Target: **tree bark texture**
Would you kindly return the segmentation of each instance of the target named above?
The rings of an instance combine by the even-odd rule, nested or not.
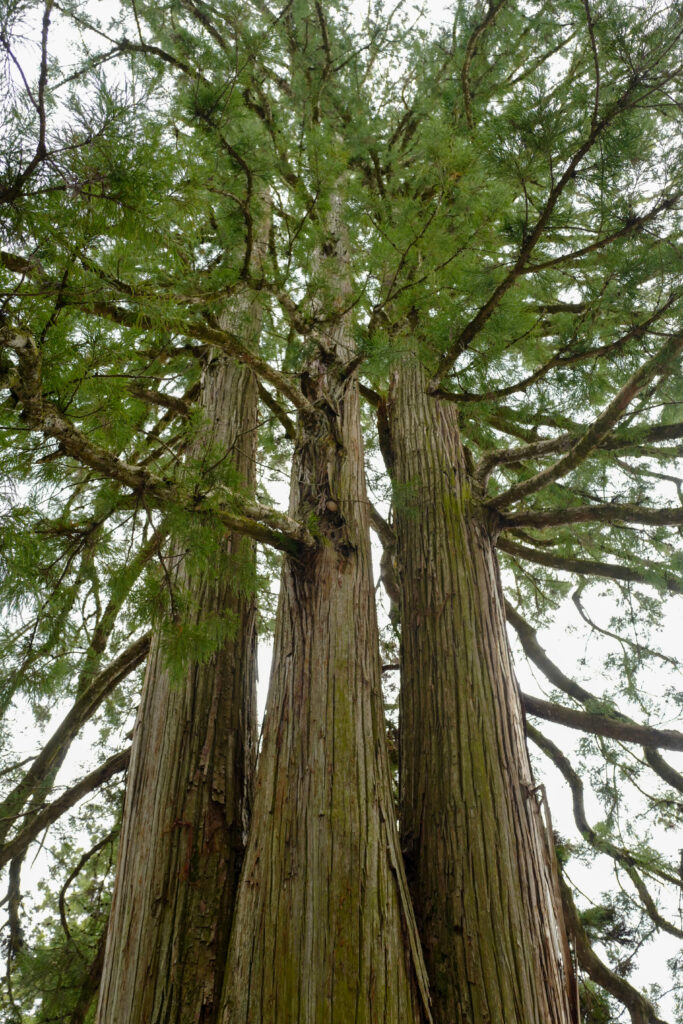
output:
[[[134,735],[118,864],[97,1019],[100,1024],[211,1024],[216,1017],[238,876],[243,859],[250,808],[256,737],[255,597],[240,591],[228,574],[216,578],[210,571],[189,575],[176,542],[167,559],[179,561],[178,582],[192,597],[197,623],[208,614],[227,615],[235,622],[229,636],[206,662],[193,662],[180,682],[166,667],[159,635],[153,641]],[[230,458],[247,487],[254,485],[258,410],[257,384],[252,371],[222,354],[206,364],[199,401],[206,418],[189,454],[192,459],[217,446]],[[227,555],[243,561],[255,557],[253,540],[227,534],[223,542]]]
[[[565,1024],[577,1020],[549,821],[544,821],[528,759],[518,687],[511,664],[492,528],[474,490],[458,430],[456,407],[429,395],[426,374],[414,357],[405,357],[395,377],[387,406],[397,538],[397,567],[400,590],[402,686],[400,704],[400,837],[431,984],[436,1024]]]
[[[277,620],[272,674],[257,779],[251,832],[236,906],[220,1021],[226,1024],[412,1024],[429,1020],[424,968],[399,850],[386,751],[357,380],[344,372],[355,352],[344,321],[325,332],[303,375],[304,387],[316,413],[299,415],[299,439],[293,463],[290,513],[316,524],[319,546],[299,561],[285,556]],[[335,280],[334,264],[343,267],[345,250],[339,226],[327,247],[326,284],[337,289],[340,308],[347,303],[343,281]]]

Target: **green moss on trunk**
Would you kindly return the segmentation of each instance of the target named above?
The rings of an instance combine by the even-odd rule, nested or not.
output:
[[[414,502],[395,502],[402,641],[402,684],[400,710],[400,816],[402,845],[432,988],[435,1021],[439,1024],[571,1024],[571,973],[548,834],[535,795],[524,738],[522,713],[508,649],[499,579],[493,542],[479,508],[459,437],[456,408],[427,394],[427,379],[416,359],[406,359],[401,365],[388,407],[394,462],[392,473],[397,494],[413,493]]]

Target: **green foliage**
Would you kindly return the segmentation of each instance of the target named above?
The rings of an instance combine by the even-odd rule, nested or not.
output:
[[[236,625],[230,609],[206,611],[194,585],[199,578],[227,579],[227,595],[258,592],[261,634],[272,631],[279,554],[265,550],[258,563],[227,547],[219,512],[241,513],[247,494],[230,454],[208,441],[196,402],[210,328],[243,340],[249,334],[244,296],[262,310],[262,337],[246,346],[297,386],[303,362],[344,314],[358,345],[362,383],[390,401],[393,374],[405,351],[416,351],[430,373],[436,372],[483,309],[489,311],[438,384],[458,402],[462,438],[476,462],[492,453],[565,437],[576,443],[634,372],[681,323],[683,151],[680,145],[681,37],[677,5],[611,0],[508,2],[472,47],[486,5],[459,1],[443,29],[415,25],[411,9],[372,3],[361,17],[343,3],[325,4],[325,33],[315,4],[296,0],[271,18],[264,5],[123,2],[103,16],[69,1],[51,16],[74,39],[74,52],[57,56],[49,36],[44,151],[40,150],[40,6],[28,0],[6,4],[0,17],[6,60],[0,138],[0,249],[24,263],[0,258],[0,322],[31,332],[40,351],[42,398],[92,444],[177,491],[164,503],[67,454],[60,440],[30,430],[15,352],[0,346],[0,660],[0,709],[11,716],[19,707],[47,726],[133,638],[155,626],[177,679],[212,657]],[[550,626],[576,594],[573,623],[590,637],[595,660],[575,666],[596,691],[584,710],[671,723],[682,701],[656,633],[683,566],[671,527],[618,521],[566,523],[560,513],[585,506],[678,507],[683,485],[675,468],[683,377],[671,363],[634,399],[607,439],[567,472],[513,506],[513,511],[556,513],[557,525],[507,533],[530,551],[567,563],[594,561],[639,574],[637,580],[592,576],[507,553],[501,555],[507,596],[538,626]],[[59,932],[53,889],[46,888],[30,947],[15,961],[15,999],[27,1023],[56,1019],[79,988],[105,919],[103,853],[78,876],[70,941]],[[657,849],[658,838],[680,822],[681,798],[620,744],[592,738],[581,742],[576,759],[600,806],[597,839],[628,847],[651,871],[672,872],[671,858]],[[275,413],[264,404],[259,427],[259,500],[267,504],[289,475],[292,445]],[[584,921],[620,962],[640,942],[644,927],[631,908],[607,898]],[[333,196],[342,194],[351,279],[343,301],[320,259]],[[494,464],[485,497],[496,498],[556,462],[563,449]],[[110,699],[93,720],[106,753],[119,746],[136,699],[137,678]],[[363,410],[371,497],[382,506],[391,492],[379,458],[374,407]],[[615,1019],[604,995],[584,979],[582,1019],[596,1023]],[[23,777],[10,719],[4,725],[6,786]],[[56,854],[66,866],[80,858],[80,839],[63,834]],[[418,481],[393,491],[393,502],[411,507],[424,498]],[[385,625],[382,658],[397,661],[397,631]],[[262,381],[292,422],[297,412],[270,379]],[[257,255],[256,234],[268,208],[271,225],[265,252]],[[304,525],[317,537],[317,512]]]
[[[70,841],[63,842],[61,849],[55,851],[61,884],[57,895],[51,885],[40,884],[40,897],[34,909],[36,923],[25,936],[24,945],[17,954],[15,963],[14,1010],[22,1024],[45,1024],[56,1021],[68,1021],[89,986],[89,974],[106,928],[110,907],[112,874],[116,848],[116,836],[112,834],[98,841],[90,850],[84,850]],[[94,991],[90,996],[90,1008],[84,1020],[94,1021]],[[81,868],[72,879],[74,858]],[[20,1005],[25,1007],[24,1013],[19,1011]]]
[[[582,1024],[610,1024],[614,1019],[610,1002],[603,990],[589,980],[583,980],[580,984],[579,993],[580,997],[581,1017]]]

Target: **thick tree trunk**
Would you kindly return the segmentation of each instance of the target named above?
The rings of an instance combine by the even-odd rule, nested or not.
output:
[[[209,615],[226,615],[235,622],[228,638],[208,661],[191,665],[184,680],[175,679],[166,666],[159,636],[153,640],[134,737],[113,903],[111,914],[97,1021],[107,1024],[212,1024],[217,1012],[238,875],[243,858],[256,744],[255,680],[255,598],[240,591],[233,578],[210,571],[190,577],[181,560],[177,584],[191,595],[197,623]],[[190,457],[197,458],[212,445],[225,452],[248,487],[254,484],[258,405],[257,384],[251,371],[222,355],[205,366],[200,402],[207,421],[194,443]],[[224,549],[241,567],[255,556],[252,540],[226,535]],[[183,557],[176,547],[168,561]]]
[[[544,822],[528,759],[519,694],[510,659],[492,527],[477,500],[458,431],[456,407],[427,395],[427,379],[415,357],[401,363],[387,407],[394,489],[402,647],[402,682],[400,712],[400,819],[401,841],[432,989],[435,1021],[441,1024],[569,1024],[577,1019],[572,1004],[571,973],[548,822]]]
[[[272,675],[257,779],[252,828],[237,902],[220,1020],[225,1024],[407,1024],[429,1020],[424,971],[398,845],[386,752],[356,374],[345,376],[344,367],[354,355],[350,337],[342,323],[320,340],[320,356],[310,360],[302,380],[317,414],[300,417],[300,442],[294,457],[290,513],[308,519],[314,514],[320,539],[317,549],[303,560],[285,558],[277,622]],[[344,248],[337,231],[335,257],[328,258],[326,285],[334,287],[333,259],[343,264]],[[339,305],[346,301],[340,284]]]

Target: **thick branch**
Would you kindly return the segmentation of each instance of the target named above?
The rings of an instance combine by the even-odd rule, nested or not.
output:
[[[101,786],[115,775],[127,769],[130,757],[130,747],[111,757],[96,769],[67,790],[47,807],[30,822],[9,842],[0,850],[0,868],[10,861],[23,855],[32,841],[86,795]]]
[[[149,651],[152,633],[148,632],[126,648],[113,662],[95,676],[88,687],[77,699],[45,744],[21,780],[5,798],[0,806],[0,822],[5,835],[7,823],[1,820],[8,817],[15,820],[26,802],[49,775],[54,765],[60,762],[73,739],[117,686],[144,661]]]
[[[683,526],[683,507],[654,509],[625,503],[618,504],[592,505],[561,509],[543,509],[535,511],[513,513],[509,515],[501,516],[501,530],[517,527],[532,527],[536,529],[545,529],[553,526],[577,523],[595,522],[612,523],[622,522],[654,526]]]
[[[62,451],[67,455],[144,496],[148,503],[162,507],[179,504],[198,514],[210,514],[232,531],[245,534],[260,542],[297,556],[303,549],[314,546],[314,540],[307,529],[287,515],[247,499],[224,486],[200,495],[189,493],[178,484],[159,479],[147,468],[127,464],[77,430],[56,406],[42,398],[40,353],[32,337],[25,333],[5,329],[2,343],[16,351],[19,361],[19,375],[13,387],[23,408],[23,416],[30,427],[58,441]]]
[[[526,546],[502,537],[497,541],[497,547],[507,554],[538,564],[566,572],[636,583],[652,586],[661,589],[663,584],[671,593],[683,594],[683,580],[663,565],[654,566],[648,571],[593,560],[568,558]]]
[[[150,404],[163,407],[176,414],[187,418],[191,412],[191,408],[188,402],[181,398],[158,391],[131,385],[128,389],[132,396]]]
[[[522,694],[523,707],[527,713],[570,728],[628,742],[638,743],[645,746],[683,751],[683,733],[674,730],[660,729],[610,718],[606,715],[580,711],[534,697],[527,694]]]
[[[378,407],[382,400],[381,396],[369,386],[359,383],[359,393],[369,404],[376,408]]]
[[[633,400],[653,379],[664,371],[669,363],[683,350],[683,332],[670,337],[663,347],[636,371],[568,453],[554,464],[500,494],[489,503],[492,507],[500,509],[510,505],[565,476],[579,466],[611,431]]]
[[[540,669],[552,684],[585,706],[595,704],[596,700],[595,696],[566,675],[562,671],[548,656],[541,646],[533,629],[507,600],[505,604],[507,621],[511,624],[517,633],[526,656]],[[645,759],[652,770],[679,792],[683,793],[683,776],[667,763],[657,749],[647,746],[644,750]],[[626,724],[637,725],[630,718],[615,711],[613,718]]]
[[[297,431],[296,426],[283,407],[259,381],[258,386],[259,396],[268,409],[271,411],[283,427],[289,440],[296,441],[297,437]]]
[[[393,528],[378,511],[372,503],[369,503],[370,524],[383,546],[393,551],[396,546],[396,536]]]
[[[586,816],[584,798],[584,787],[581,778],[562,751],[550,740],[527,722],[526,730],[529,737],[552,762],[562,775],[569,786],[572,794],[573,814],[577,828],[584,840],[594,849],[611,857],[630,874],[637,866],[660,880],[681,887],[682,881],[671,873],[651,863],[645,855],[632,852],[617,846],[590,825]]]

